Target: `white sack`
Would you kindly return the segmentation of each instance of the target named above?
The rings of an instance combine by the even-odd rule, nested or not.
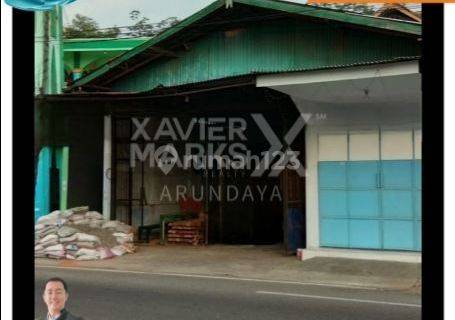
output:
[[[116,220],[111,220],[113,221],[108,221],[103,224],[102,226],[103,230],[105,228],[116,228],[119,224],[123,224],[121,222]]]
[[[43,224],[36,224],[35,227],[35,231],[38,231],[44,229],[46,226]]]
[[[85,215],[86,218],[91,219],[96,219],[101,220],[103,219],[103,215],[96,211],[88,211]]]
[[[93,242],[100,243],[100,239],[97,236],[84,233],[76,233],[77,241],[84,242]]]
[[[81,206],[72,208],[68,209],[70,210],[75,214],[85,214],[88,210],[89,212],[89,207],[87,206]]]
[[[61,238],[59,239],[60,243],[64,243],[73,242],[77,241],[77,237],[76,234],[74,234],[68,237]]]
[[[58,240],[58,236],[55,234],[51,234],[47,235],[38,242],[41,244],[55,240],[59,241]]]
[[[90,220],[89,226],[92,228],[101,228],[104,222],[104,220],[92,220],[91,222]]]
[[[62,238],[68,237],[78,232],[79,230],[76,229],[71,227],[63,226],[57,232],[58,236]]]
[[[121,245],[117,246],[116,246],[112,248],[111,247],[111,252],[117,256],[121,256],[127,253],[127,251],[125,247]]]
[[[128,234],[133,232],[133,228],[129,225],[125,224],[118,224],[115,228],[116,231],[118,232],[122,232]]]
[[[90,221],[89,219],[83,219],[75,221],[72,223],[75,225],[87,225],[91,222]]]
[[[53,251],[62,251],[64,250],[64,246],[61,244],[55,244],[57,245],[53,245],[45,248],[44,251],[45,252],[47,253]]]

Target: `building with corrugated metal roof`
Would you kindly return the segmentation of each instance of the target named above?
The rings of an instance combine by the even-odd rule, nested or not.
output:
[[[44,95],[37,100],[42,112],[42,126],[50,129],[41,136],[44,145],[69,145],[68,206],[87,204],[111,219],[119,219],[135,226],[155,225],[163,214],[178,213],[178,195],[200,197],[209,218],[208,243],[242,243],[259,244],[282,243],[286,252],[295,252],[297,248],[307,248],[307,255],[330,255],[419,260],[421,247],[421,79],[419,68],[421,52],[421,27],[419,23],[381,18],[276,0],[219,0],[166,31],[101,66],[73,83],[63,95]],[[207,157],[199,167],[184,167],[182,158],[195,150],[202,148],[203,155],[232,156],[230,146],[242,155],[248,154],[255,164],[251,167],[207,167]],[[132,160],[143,155],[139,163]],[[239,195],[233,198],[234,188]],[[209,197],[212,189],[216,197]]]
[[[86,38],[64,39],[63,44],[64,65],[66,77],[66,81],[68,85],[93,71],[127,51],[128,51],[150,39],[149,37],[139,37],[137,38]]]

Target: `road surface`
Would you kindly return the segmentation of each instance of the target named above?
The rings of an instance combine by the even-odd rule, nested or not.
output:
[[[256,281],[252,279],[240,279],[234,280],[222,276],[218,277],[185,275],[172,275],[102,270],[86,270],[36,266],[35,317],[45,314],[46,310],[41,297],[45,279],[56,276],[64,278],[68,282],[70,297],[67,307],[71,312],[86,319],[124,320],[221,319],[249,319],[274,320],[278,319],[321,320],[361,319],[378,320],[394,319],[401,320],[421,318],[420,296],[406,293],[365,289],[273,281]]]

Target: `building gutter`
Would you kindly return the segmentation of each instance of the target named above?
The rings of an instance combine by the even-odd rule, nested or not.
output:
[[[71,93],[56,95],[46,95],[38,96],[37,99],[45,101],[58,101],[81,100],[99,101],[100,100],[110,100],[114,99],[117,101],[144,100],[162,98],[185,96],[202,93],[226,89],[248,86],[256,86],[256,79],[249,78],[247,81],[238,82],[229,84],[223,84],[216,86],[208,87],[197,89],[190,89],[181,91],[166,93],[147,94],[136,92],[131,93],[119,92],[96,92],[90,93],[86,92],[80,93]],[[152,91],[159,90],[178,90],[178,88],[157,88]]]

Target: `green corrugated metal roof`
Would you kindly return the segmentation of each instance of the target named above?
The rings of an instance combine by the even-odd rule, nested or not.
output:
[[[405,21],[392,20],[354,13],[318,7],[290,2],[274,0],[232,0],[235,2],[279,11],[313,17],[332,20],[347,23],[399,32],[421,35],[421,24]]]
[[[191,43],[191,50],[182,49],[175,52],[179,58],[157,59],[114,81],[117,74],[116,70],[98,79],[97,84],[110,87],[115,91],[147,91],[159,86],[169,87],[242,75],[300,71],[341,67],[357,64],[367,64],[385,60],[392,61],[401,57],[414,57],[420,55],[419,43],[416,38],[394,36],[389,34],[375,33],[363,29],[341,28],[337,25],[328,25],[291,18],[272,22],[264,21],[239,30],[234,36],[227,36],[223,30],[214,31]]]
[[[404,34],[417,36],[421,34],[421,25],[416,23],[401,21],[397,21],[352,13],[345,12],[324,8],[282,1],[272,0],[233,0],[234,8],[236,3],[266,9],[284,12],[284,13],[334,21],[347,24],[388,31]],[[150,48],[158,45],[163,41],[178,33],[187,29],[215,11],[225,6],[226,0],[218,0],[159,35],[153,38],[132,50],[124,54],[83,78],[74,84],[73,87],[82,86],[89,83],[97,78],[119,66],[126,61]]]
[[[130,38],[126,39],[116,38],[101,38],[103,39],[91,38],[67,39],[64,40],[64,52],[85,51],[83,52],[92,51],[116,51],[129,50],[142,44],[151,39],[148,37],[142,37],[140,38]]]
[[[405,56],[401,57],[398,57],[387,59],[363,62],[343,64],[344,65],[334,65],[322,66],[303,68],[299,68],[284,70],[269,71],[265,72],[255,71],[254,70],[247,74],[237,75],[226,77],[214,79],[207,80],[198,82],[193,82],[189,84],[176,85],[170,86],[160,86],[148,91],[144,91],[140,93],[152,92],[156,89],[167,89],[171,88],[176,89],[198,86],[203,85],[208,85],[221,82],[220,80],[228,81],[249,79],[254,78],[259,75],[270,74],[299,72],[320,71],[334,70],[366,66],[375,66],[384,64],[399,63],[413,61],[419,61],[420,56]]]

